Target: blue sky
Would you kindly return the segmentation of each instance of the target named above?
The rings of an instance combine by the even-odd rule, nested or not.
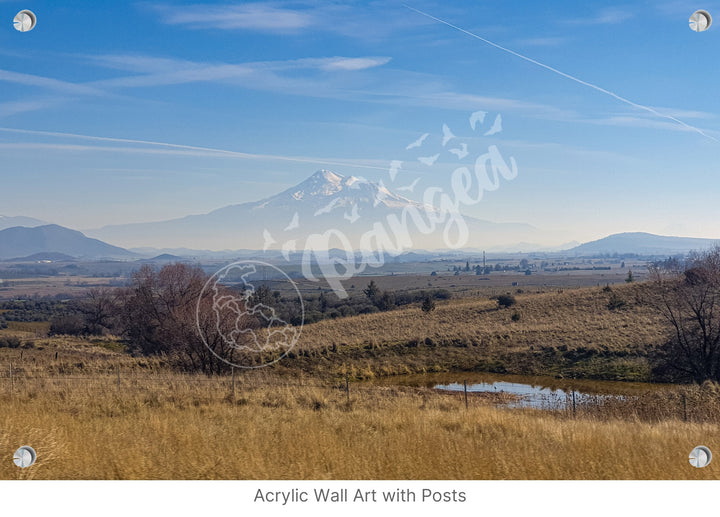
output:
[[[676,2],[584,3],[558,1],[454,2],[408,1],[408,5],[567,74],[685,123],[687,127],[534,64],[411,10],[399,2],[143,2],[0,0],[0,139],[2,191],[0,214],[31,216],[82,230],[108,224],[170,219],[269,196],[305,179],[320,167],[382,181],[392,190],[420,178],[414,193],[402,193],[418,199],[427,187],[449,188],[450,173],[494,145],[518,163],[518,177],[486,195],[481,203],[463,209],[468,215],[499,222],[526,222],[560,235],[562,241],[595,239],[614,232],[633,231],[720,238],[720,164],[719,27],[693,34],[686,20],[699,7],[720,15],[720,2]],[[441,146],[443,123],[468,147],[469,155],[461,161]],[[12,18],[21,9],[33,9],[39,21],[33,32],[19,33],[12,28]],[[472,130],[467,117],[478,109],[488,112],[484,125]],[[387,173],[390,160],[404,160],[403,168],[393,184]],[[484,136],[497,115],[502,117],[502,132]],[[441,154],[432,167],[418,162],[417,157]],[[430,132],[422,147],[406,150],[409,143]]]

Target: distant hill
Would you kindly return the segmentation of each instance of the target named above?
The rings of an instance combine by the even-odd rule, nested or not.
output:
[[[49,224],[48,223],[40,220],[28,217],[20,216],[8,216],[0,215],[0,231],[8,228],[21,226],[28,227],[35,227]]]
[[[187,260],[182,257],[176,255],[170,254],[165,253],[148,259],[143,259],[143,262],[175,262]]]
[[[578,255],[613,254],[613,253],[624,254],[652,255],[657,256],[683,254],[693,250],[707,249],[720,241],[720,240],[655,235],[648,233],[637,232],[633,233],[626,233],[614,234],[604,238],[586,243],[570,249],[569,252]]]
[[[10,261],[19,262],[30,262],[45,261],[58,262],[73,261],[77,259],[72,256],[62,253],[56,252],[40,252],[25,257],[21,257],[10,259]]]
[[[0,259],[9,259],[15,257],[25,257],[43,253],[59,253],[73,257],[92,259],[105,258],[115,258],[126,259],[135,258],[134,254],[122,248],[116,247],[96,239],[88,238],[80,232],[56,225],[46,225],[32,228],[26,227],[13,227],[0,231]]]

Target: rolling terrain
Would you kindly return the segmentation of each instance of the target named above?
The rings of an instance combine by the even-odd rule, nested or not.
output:
[[[18,469],[8,462],[0,464],[1,479],[601,479],[716,479],[715,470],[687,468],[687,450],[698,443],[720,448],[717,396],[714,386],[654,390],[631,402],[622,399],[573,412],[504,408],[502,395],[471,394],[466,404],[461,395],[395,383],[373,384],[364,380],[383,378],[387,381],[406,373],[437,371],[498,371],[574,377],[647,380],[650,354],[663,335],[662,323],[638,301],[641,285],[631,285],[515,293],[517,304],[500,310],[494,300],[473,298],[444,301],[428,315],[415,306],[388,312],[327,320],[307,326],[292,355],[273,367],[216,377],[173,371],[162,357],[133,357],[125,352],[123,342],[112,336],[85,338],[47,335],[47,322],[11,322],[0,338],[17,337],[17,349],[0,345],[0,427],[0,446],[8,448],[17,443],[32,443],[38,452],[38,463],[31,469]],[[223,455],[197,454],[210,440],[223,446]],[[613,295],[625,302],[620,308],[608,308]],[[681,417],[685,399],[690,416]],[[524,461],[515,461],[520,450]]]
[[[18,226],[0,230],[0,259],[6,259],[20,258],[42,253],[58,253],[71,257],[88,259],[111,258],[127,259],[136,257],[135,254],[124,249],[87,237],[80,232],[56,225],[46,225],[29,228]]]

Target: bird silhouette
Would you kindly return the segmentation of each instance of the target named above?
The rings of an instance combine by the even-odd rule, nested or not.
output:
[[[502,130],[502,118],[500,114],[499,113],[496,117],[494,122],[492,126],[488,131],[484,133],[484,136],[490,136],[501,132]]]
[[[283,245],[281,250],[283,255],[286,260],[290,260],[290,253],[296,251],[296,240],[290,240],[286,242]]]
[[[323,207],[317,210],[314,214],[314,216],[318,216],[322,214],[328,213],[334,209],[341,200],[337,198],[333,200],[330,203]]]
[[[421,163],[426,165],[431,166],[436,162],[440,155],[439,153],[435,155],[427,157],[419,157],[418,160]]]
[[[265,251],[273,244],[277,242],[271,235],[269,231],[266,228],[263,233],[264,243],[263,251]]]
[[[425,133],[419,138],[415,141],[410,144],[406,147],[406,151],[417,147],[423,146],[422,145],[424,141],[429,135],[429,133]]]
[[[358,207],[357,205],[353,205],[352,210],[350,214],[346,213],[344,215],[344,219],[348,220],[352,223],[353,223],[359,219],[360,217],[358,213]]]
[[[477,111],[473,113],[472,113],[469,119],[470,125],[473,131],[474,130],[475,130],[477,121],[478,122],[483,123],[487,112],[483,111]]]
[[[468,155],[467,148],[467,144],[465,143],[461,143],[461,148],[456,148],[450,149],[450,153],[454,154],[459,158],[457,159],[462,159]]]
[[[298,212],[296,212],[288,226],[283,230],[285,231],[289,231],[299,227],[299,216]]]
[[[443,129],[443,133],[442,146],[445,147],[447,143],[447,142],[456,137],[455,136],[446,124],[443,124],[442,131]]]
[[[415,187],[420,180],[420,178],[416,178],[411,184],[407,186],[399,187],[395,190],[400,191],[404,191],[413,192]]]

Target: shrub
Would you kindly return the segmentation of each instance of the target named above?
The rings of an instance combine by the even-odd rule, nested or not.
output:
[[[0,338],[0,348],[19,348],[21,345],[21,341],[18,337],[14,336],[4,336]]]
[[[424,300],[421,306],[422,311],[426,313],[433,311],[436,307],[434,299],[429,295],[424,299]]]
[[[511,320],[514,322],[520,321],[521,317],[519,313],[517,312],[513,312],[513,313],[511,316]]]
[[[621,309],[626,306],[626,302],[621,298],[617,294],[613,293],[610,298],[606,307],[610,310],[616,310]]]
[[[75,336],[85,334],[85,323],[82,317],[77,314],[62,314],[52,318],[49,333],[51,335],[73,335]]]
[[[517,302],[514,296],[510,294],[506,294],[498,296],[497,301],[499,308],[507,308],[516,304]]]

